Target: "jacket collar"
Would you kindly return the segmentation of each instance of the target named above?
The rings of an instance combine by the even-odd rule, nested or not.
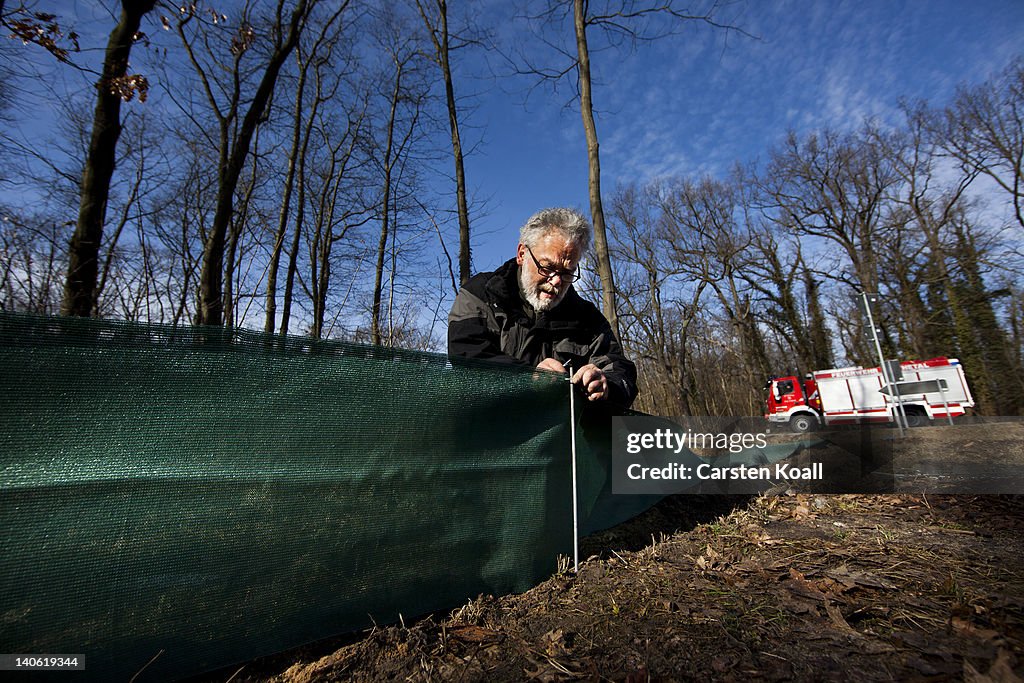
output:
[[[486,285],[486,289],[507,312],[521,313],[528,306],[521,296],[519,285],[519,266],[514,258],[506,262],[496,270]],[[560,318],[571,312],[581,300],[571,284],[569,290],[558,306],[540,315],[550,318]]]

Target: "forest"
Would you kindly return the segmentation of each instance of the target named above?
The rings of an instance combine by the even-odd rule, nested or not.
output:
[[[104,33],[79,33],[57,3],[0,2],[0,310],[86,316],[171,325],[213,325],[443,352],[447,311],[458,286],[473,273],[474,217],[486,209],[472,193],[463,158],[476,152],[472,110],[459,95],[470,88],[452,64],[496,55],[492,79],[568,80],[586,134],[595,247],[576,289],[602,307],[641,373],[640,409],[659,414],[758,415],[768,376],[878,362],[857,298],[862,291],[880,295],[880,338],[886,358],[958,357],[963,363],[981,415],[1024,415],[1024,58],[1018,57],[992,78],[963,84],[948,101],[901,100],[899,124],[864,118],[850,126],[789,133],[724,174],[677,176],[602,188],[587,44],[646,44],[671,34],[679,24],[700,24],[710,31],[743,31],[718,17],[718,2],[689,15],[667,3],[603,2],[536,3],[527,9],[543,31],[562,31],[564,64],[533,63],[500,43],[499,30],[444,0],[237,2],[144,0],[111,7]],[[44,81],[59,117],[59,151],[17,133],[35,112],[17,105],[19,91]],[[25,57],[28,50],[50,61],[49,73],[75,76],[45,80]]]

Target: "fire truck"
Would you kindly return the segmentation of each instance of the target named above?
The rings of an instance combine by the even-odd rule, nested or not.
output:
[[[808,374],[802,382],[795,376],[771,378],[766,385],[765,418],[772,423],[785,424],[794,432],[806,432],[824,425],[858,424],[868,422],[889,423],[897,420],[897,394],[909,426],[923,426],[933,420],[961,416],[975,405],[961,363],[956,359],[941,357],[922,361],[907,361],[900,363],[903,379],[888,387],[884,375],[879,367],[868,368],[854,367],[816,371]]]

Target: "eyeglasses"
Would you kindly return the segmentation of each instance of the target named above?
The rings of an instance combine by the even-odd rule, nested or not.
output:
[[[557,275],[563,282],[572,283],[580,279],[581,275],[578,269],[569,271],[542,265],[537,259],[530,248],[526,246],[527,251],[529,252],[532,259],[540,276],[546,279],[551,279]]]

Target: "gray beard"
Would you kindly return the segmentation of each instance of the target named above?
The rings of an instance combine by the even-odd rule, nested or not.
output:
[[[542,300],[538,295],[537,289],[529,285],[525,269],[519,268],[519,284],[521,293],[529,305],[537,312],[543,312],[551,309],[558,305],[564,298],[569,288],[567,287],[553,299],[549,300]]]

